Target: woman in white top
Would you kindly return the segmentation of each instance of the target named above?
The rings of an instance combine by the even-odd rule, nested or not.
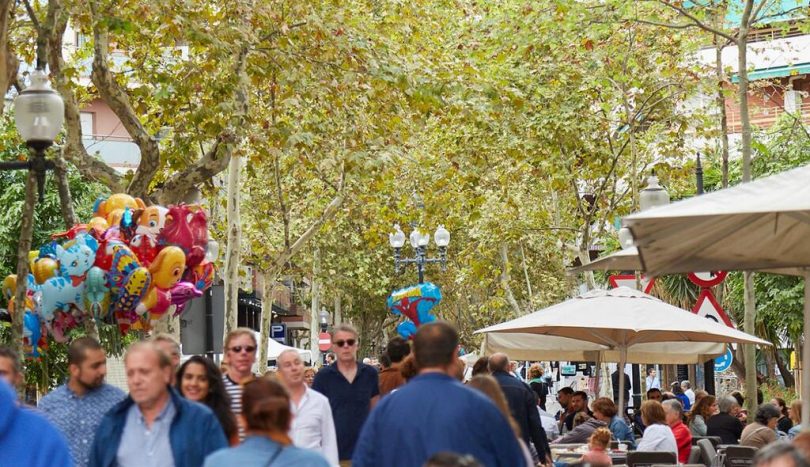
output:
[[[636,450],[641,451],[671,452],[678,455],[678,447],[673,432],[666,423],[666,416],[662,404],[654,400],[647,400],[641,406],[640,410],[643,423],[646,427],[641,440],[638,444]]]

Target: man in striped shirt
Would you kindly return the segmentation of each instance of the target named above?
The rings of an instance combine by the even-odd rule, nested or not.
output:
[[[228,370],[223,375],[225,388],[231,400],[231,410],[238,420],[240,441],[244,439],[244,428],[242,420],[239,416],[242,412],[242,394],[244,384],[255,378],[251,370],[256,359],[257,343],[254,331],[248,328],[236,328],[226,336],[224,348]]]

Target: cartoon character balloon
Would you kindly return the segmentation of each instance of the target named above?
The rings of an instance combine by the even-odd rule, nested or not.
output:
[[[132,329],[148,329],[152,320],[160,319],[169,314],[178,315],[184,312],[189,301],[202,295],[212,284],[215,273],[211,243],[208,232],[206,214],[198,205],[146,206],[141,199],[120,193],[96,201],[94,215],[86,224],[79,224],[52,236],[53,241],[29,253],[31,274],[26,278],[26,331],[34,356],[39,351],[38,342],[47,334],[59,341],[65,340],[67,331],[85,319],[115,320],[122,332]],[[13,296],[16,277],[12,275],[3,280],[2,292],[8,300]],[[14,309],[12,299],[8,308],[11,315]]]
[[[434,284],[428,282],[400,289],[392,293],[389,297],[387,301],[388,308],[395,314],[399,314],[407,318],[405,322],[400,324],[397,329],[401,336],[406,339],[410,338],[416,332],[415,329],[424,324],[435,320],[435,316],[430,313],[433,307],[440,302],[442,297],[439,287]],[[413,326],[406,324],[410,322]]]

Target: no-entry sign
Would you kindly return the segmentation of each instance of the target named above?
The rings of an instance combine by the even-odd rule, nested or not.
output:
[[[319,335],[319,350],[323,352],[330,350],[331,345],[331,335],[327,332],[321,332]]]

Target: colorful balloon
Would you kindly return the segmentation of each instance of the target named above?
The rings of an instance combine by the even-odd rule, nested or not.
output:
[[[426,322],[432,321],[435,317],[430,314],[430,310],[439,303],[442,297],[439,287],[432,283],[428,282],[400,289],[394,292],[388,297],[387,304],[389,309],[396,314],[400,314],[410,319],[417,327]]]
[[[149,289],[136,310],[141,316],[148,311],[152,319],[159,319],[168,309],[171,304],[171,288],[180,281],[186,268],[186,257],[182,249],[175,246],[167,246],[160,251],[149,269],[152,279]]]
[[[40,296],[40,304],[41,308],[37,310],[47,324],[53,319],[55,310],[63,309],[70,304],[81,304],[84,287],[84,276],[93,265],[98,244],[94,238],[85,234],[80,234],[72,241],[65,244],[65,248],[59,245],[55,247],[60,266],[58,275],[47,280],[41,284],[37,283],[33,274],[29,274],[28,283],[28,289]]]

